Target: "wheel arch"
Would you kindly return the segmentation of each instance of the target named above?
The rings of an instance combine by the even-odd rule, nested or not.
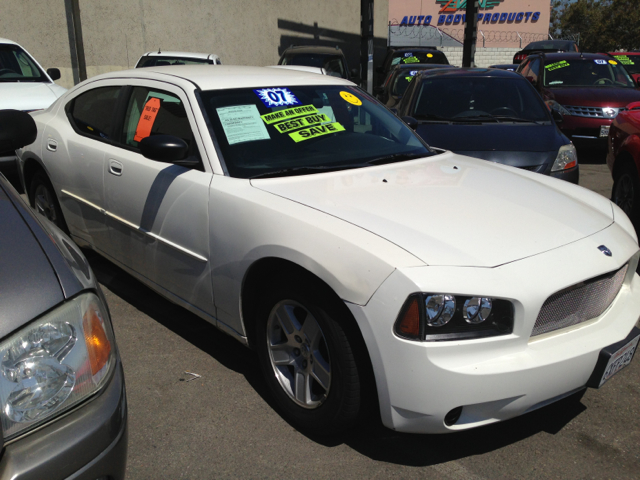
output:
[[[330,300],[332,307],[340,312],[341,318],[346,319],[341,325],[349,337],[363,381],[362,391],[365,397],[372,400],[365,405],[363,415],[366,416],[379,411],[376,381],[369,350],[363,335],[355,318],[345,303],[330,285],[314,273],[294,262],[278,257],[264,257],[254,262],[246,272],[242,283],[240,300],[242,317],[249,347],[255,350],[255,336],[258,306],[258,300],[262,286],[268,282],[276,282],[283,278],[291,279],[308,284],[309,288],[313,288],[324,297]]]
[[[48,173],[40,160],[35,157],[31,156],[24,159],[23,163],[22,176],[24,183],[25,192],[29,198],[31,202],[30,195],[31,184],[36,173],[41,170],[50,178]]]
[[[615,158],[615,161],[613,165],[612,174],[614,181],[620,173],[623,165],[628,162],[635,166],[636,171],[640,172],[640,137],[637,135],[629,135],[620,146],[618,153]]]

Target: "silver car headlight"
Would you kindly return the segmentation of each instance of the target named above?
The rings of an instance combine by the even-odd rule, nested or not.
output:
[[[94,394],[104,385],[116,363],[114,338],[105,308],[97,296],[89,292],[67,302],[25,327],[0,343],[0,400],[3,434],[5,441],[15,437],[61,414]]]
[[[551,171],[554,172],[565,170],[576,167],[578,163],[576,147],[572,144],[568,144],[560,147],[556,158],[552,166]]]

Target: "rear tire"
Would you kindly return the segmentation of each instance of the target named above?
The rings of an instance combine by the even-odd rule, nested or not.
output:
[[[29,189],[29,198],[31,206],[36,210],[36,212],[42,215],[53,223],[64,232],[68,234],[69,232],[65,221],[54,189],[46,173],[40,170],[34,176]]]
[[[361,380],[351,342],[344,326],[350,320],[335,306],[335,302],[319,293],[310,283],[293,280],[271,286],[261,297],[257,313],[256,330],[256,345],[262,371],[266,382],[284,418],[301,430],[324,435],[334,434],[353,426],[361,410]]]

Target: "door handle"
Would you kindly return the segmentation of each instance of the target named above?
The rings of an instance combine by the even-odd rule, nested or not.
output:
[[[55,152],[57,149],[57,145],[58,145],[56,140],[50,138],[47,142],[47,149],[50,151]]]
[[[119,162],[115,160],[111,159],[109,161],[109,172],[112,174],[117,176],[121,176],[122,174],[123,169],[123,165]]]

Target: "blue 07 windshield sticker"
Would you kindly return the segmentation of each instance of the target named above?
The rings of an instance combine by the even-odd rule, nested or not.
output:
[[[266,88],[264,89],[256,89],[255,92],[266,107],[279,107],[286,106],[301,105],[300,102],[288,88]]]
[[[601,65],[605,65],[608,63],[604,60],[600,59],[596,59],[593,61],[597,64]]]

